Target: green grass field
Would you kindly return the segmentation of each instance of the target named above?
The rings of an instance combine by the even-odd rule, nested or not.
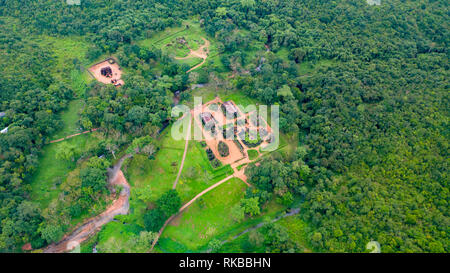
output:
[[[240,179],[234,178],[216,188],[206,194],[200,199],[193,203],[179,218],[174,220],[165,230],[159,242],[159,248],[165,252],[176,252],[188,250],[195,251],[209,242],[213,238],[236,224],[230,218],[230,212],[233,205],[239,203],[240,199],[244,197],[244,192],[247,186]]]
[[[201,147],[199,143],[195,141],[191,141],[189,145],[188,151],[181,176],[177,186],[177,190],[181,197],[183,203],[187,202],[197,194],[203,190],[233,173],[232,168],[228,165],[223,166],[216,169],[213,169],[208,159],[207,159],[205,150]]]
[[[185,140],[174,140],[171,136],[171,127],[168,127],[161,136],[161,143],[162,147],[158,152],[155,159],[149,159],[145,156],[141,155],[135,155],[132,159],[128,159],[124,164],[125,175],[131,186],[130,207],[130,214],[119,218],[128,224],[113,222],[107,224],[103,229],[110,230],[112,224],[114,232],[106,231],[99,237],[99,251],[103,244],[109,244],[116,239],[124,242],[128,240],[131,235],[125,231],[130,224],[139,226],[143,229],[143,216],[146,211],[163,193],[172,188],[179,169],[184,150]],[[204,151],[195,140],[190,141],[184,167],[176,189],[180,195],[182,203],[186,203],[203,190],[224,178],[232,173],[232,169],[229,165],[216,169],[212,168],[208,160]],[[148,202],[138,199],[138,193],[141,189],[149,187],[151,193]]]
[[[308,242],[307,235],[309,231],[309,229],[306,223],[300,219],[297,214],[297,216],[286,217],[278,221],[277,223],[285,227],[286,227],[288,233],[290,238],[296,243],[299,248],[303,250],[303,252],[311,252],[311,247],[310,247]]]
[[[70,171],[76,170],[76,162],[70,162],[56,159],[57,152],[62,142],[49,144],[43,148],[40,158],[39,156],[39,163],[36,171],[30,180],[31,190],[31,199],[40,204],[42,208],[47,207],[50,202],[57,197],[60,192],[59,186],[66,178]],[[95,137],[95,133],[80,135],[64,141],[72,145],[76,146],[76,150],[80,154],[96,146],[99,142],[99,138]]]
[[[81,99],[77,99],[69,102],[67,109],[61,112],[60,117],[64,125],[62,129],[55,133],[51,138],[51,140],[59,139],[64,137],[70,135],[80,132],[78,123],[79,119],[79,112],[84,108],[85,102]]]

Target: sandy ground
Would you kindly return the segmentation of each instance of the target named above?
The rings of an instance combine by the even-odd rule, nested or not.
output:
[[[65,235],[61,241],[50,245],[44,249],[44,253],[57,253],[68,252],[78,245],[100,230],[102,226],[113,220],[116,215],[123,215],[128,213],[129,207],[130,186],[129,185],[120,169],[123,161],[130,156],[128,155],[121,158],[117,164],[112,169],[108,169],[108,181],[110,186],[118,185],[122,186],[122,190],[119,196],[108,209],[99,215],[87,220],[80,226],[74,230],[69,234]]]
[[[121,80],[122,71],[117,63],[111,64],[106,60],[106,61],[100,63],[93,66],[89,68],[89,70],[92,74],[98,81],[103,83],[106,84],[112,84],[110,79],[117,79],[119,83],[124,84],[124,80]],[[101,68],[106,67],[108,66],[111,67],[112,73],[112,77],[110,78],[101,75]]]
[[[197,57],[203,59],[203,61],[199,64],[198,64],[191,68],[185,73],[187,73],[199,67],[205,63],[207,56],[208,58],[210,42],[204,38],[202,36],[201,38],[204,42],[204,44],[200,46],[197,50],[192,50],[187,43],[186,45],[190,51],[188,55],[184,57],[176,57],[174,58],[180,60],[187,59]]]

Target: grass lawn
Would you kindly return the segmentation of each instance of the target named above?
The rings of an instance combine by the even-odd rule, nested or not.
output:
[[[177,62],[181,64],[185,64],[189,66],[190,67],[192,67],[196,65],[201,63],[203,60],[203,59],[196,57],[192,57],[194,58],[190,58],[181,60],[176,60]]]
[[[177,190],[179,193],[183,203],[184,203],[190,200],[203,190],[225,178],[233,173],[233,171],[229,165],[222,166],[216,169],[213,169],[206,155],[205,149],[196,141],[190,141],[182,174],[177,186]]]
[[[98,234],[97,240],[98,240],[97,248],[99,252],[114,252],[126,253],[133,252],[133,244],[128,243],[131,237],[138,236],[143,229],[139,225],[133,224],[125,224],[120,221],[112,221],[103,227],[101,231]],[[84,244],[88,246],[93,246],[93,241]],[[92,251],[92,249],[86,249],[85,247],[86,252]]]
[[[162,193],[171,188],[176,178],[184,150],[185,140],[175,140],[170,136],[171,127],[166,128],[161,137],[162,145],[154,160],[150,160],[145,156],[141,155],[137,155],[129,161],[125,174],[132,188],[132,194],[133,192],[133,188],[138,188],[150,186],[152,193],[151,201],[155,201]]]
[[[85,102],[81,99],[77,99],[69,102],[67,109],[62,111],[60,115],[62,121],[64,125],[63,128],[56,133],[51,137],[51,140],[59,139],[64,137],[70,135],[80,132],[78,124],[79,116],[79,112],[84,108]]]
[[[58,143],[49,144],[44,147],[39,158],[39,163],[36,171],[30,180],[31,190],[31,199],[40,204],[41,208],[45,208],[53,199],[57,197],[60,191],[58,186],[65,180],[69,172],[74,170],[76,167],[76,163],[56,159],[56,155],[61,143],[66,142],[77,147],[77,151],[82,152],[94,147],[98,144],[99,138],[95,137],[96,133],[80,135]]]
[[[200,199],[195,202],[181,215],[170,224],[164,232],[159,242],[159,248],[165,252],[176,252],[188,250],[195,251],[209,242],[212,238],[233,226],[236,225],[230,218],[231,209],[233,205],[238,203],[243,197],[247,186],[240,179],[234,178],[216,188],[206,194]]]
[[[231,90],[220,88],[216,91],[216,90],[209,86],[197,88],[192,91],[192,99],[188,101],[184,101],[182,102],[190,107],[194,106],[193,105],[193,97],[202,97],[203,103],[213,100],[217,95],[223,101],[233,100],[238,107],[243,111],[243,107],[254,104],[262,104],[254,99],[247,96],[239,91]]]

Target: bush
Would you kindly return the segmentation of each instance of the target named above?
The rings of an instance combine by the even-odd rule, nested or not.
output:
[[[37,249],[41,248],[45,246],[45,240],[40,237],[37,237],[32,240],[31,241],[31,246],[33,249]]]
[[[210,148],[207,148],[206,150],[207,156],[210,161],[213,161],[215,159],[215,155],[214,154]]]
[[[229,148],[227,144],[225,142],[221,141],[220,141],[218,145],[218,149],[219,153],[222,157],[227,157],[229,154]]]
[[[222,164],[218,159],[217,159],[213,159],[215,160],[211,161],[211,163],[213,167],[213,168],[217,168],[223,165]]]
[[[255,150],[248,150],[247,153],[248,151],[248,156],[250,160],[252,160],[258,157],[258,152]]]
[[[181,200],[179,196],[177,191],[173,189],[170,189],[161,196],[156,202],[158,206],[164,213],[167,217],[168,217],[176,213],[181,206]]]
[[[259,134],[256,134],[256,139],[250,139],[250,134],[247,130],[245,134],[245,139],[242,140],[245,145],[249,148],[253,148],[258,146],[262,143],[262,139],[261,139]]]
[[[147,231],[152,231],[156,232],[160,230],[160,229],[163,225],[165,221],[166,217],[164,213],[161,209],[157,208],[157,209],[150,210],[145,213],[143,218],[144,222],[144,226]]]

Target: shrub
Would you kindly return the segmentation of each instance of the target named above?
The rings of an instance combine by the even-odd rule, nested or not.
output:
[[[145,213],[143,218],[144,222],[145,229],[148,231],[152,231],[156,232],[160,230],[160,229],[163,225],[166,217],[161,209],[157,208],[157,209],[150,210]]]
[[[207,156],[210,161],[213,161],[215,159],[215,155],[214,154],[210,148],[207,148],[206,150]]]
[[[161,196],[156,202],[158,206],[164,213],[167,217],[168,217],[176,213],[181,206],[181,200],[179,196],[177,191],[173,189],[170,189]]]
[[[252,148],[256,147],[262,143],[262,139],[261,139],[259,134],[256,135],[256,139],[250,139],[249,132],[246,132],[245,139],[242,140],[245,145],[250,148]]]
[[[211,163],[213,167],[213,168],[217,168],[222,166],[222,164],[217,158],[212,161],[211,162]]]
[[[221,141],[220,141],[218,145],[218,149],[219,153],[222,157],[227,157],[229,154],[229,148],[227,144],[225,142]]]
[[[252,160],[258,157],[258,152],[255,150],[248,150],[247,153],[248,151],[248,156],[250,160]]]

